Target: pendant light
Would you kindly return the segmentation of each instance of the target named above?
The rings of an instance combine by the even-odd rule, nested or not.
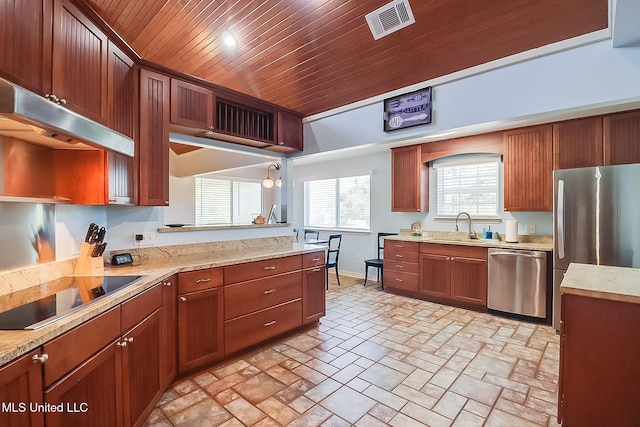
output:
[[[276,169],[276,170],[280,170],[280,163],[275,163],[277,164],[272,164],[268,166],[267,172],[267,176],[268,177],[263,180],[263,187],[267,188],[271,188],[275,185],[279,187],[281,187],[282,183],[282,181],[280,177],[275,181],[271,177],[269,172],[272,167]]]

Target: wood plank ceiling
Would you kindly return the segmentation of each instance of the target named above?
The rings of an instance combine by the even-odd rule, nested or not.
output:
[[[417,23],[378,40],[374,40],[364,18],[366,14],[386,4],[389,0],[247,0],[212,1],[205,0],[85,0],[143,59],[289,108],[307,116],[527,50],[604,28],[608,25],[608,0],[409,0]],[[221,46],[220,37],[224,30],[230,30],[239,39],[239,48],[231,54]]]

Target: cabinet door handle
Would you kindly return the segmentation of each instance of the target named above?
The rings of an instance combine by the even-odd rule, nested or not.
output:
[[[170,287],[172,284],[170,281],[166,281],[168,282],[164,282],[163,285],[166,286]]]
[[[276,289],[272,289],[264,291],[265,296],[266,295],[269,294],[276,292]]]
[[[48,354],[44,353],[40,356],[39,357],[36,353],[32,358],[33,363],[38,363],[43,364],[47,361],[49,357]]]
[[[129,343],[133,343],[134,342],[134,338],[132,337],[127,337],[129,338],[124,338],[124,341]]]
[[[120,347],[124,347],[123,348],[127,346],[127,341],[125,340],[122,342],[117,342],[116,345]]]
[[[276,268],[276,266],[268,266],[264,267],[264,270],[275,270]]]
[[[275,322],[277,321],[272,321],[265,323],[264,326],[265,327],[271,326],[277,323]]]
[[[196,280],[196,283],[206,283],[211,281],[211,278],[206,278],[208,279],[200,279]]]
[[[186,302],[187,300],[187,298],[183,296],[181,296],[180,299],[181,302]]]

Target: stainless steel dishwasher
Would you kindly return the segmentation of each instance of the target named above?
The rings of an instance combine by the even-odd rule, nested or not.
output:
[[[487,300],[489,309],[509,313],[540,318],[546,318],[547,292],[547,275],[546,270],[547,254],[543,251],[538,251],[503,249],[492,248],[488,250],[488,291]]]

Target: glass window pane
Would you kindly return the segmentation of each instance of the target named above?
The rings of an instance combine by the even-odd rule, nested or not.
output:
[[[362,230],[368,230],[370,226],[370,176],[358,176],[335,179],[314,180],[305,182],[305,226],[323,228],[348,228]]]
[[[437,167],[437,215],[455,215],[463,211],[472,215],[493,216],[498,216],[499,168],[499,160],[492,162],[484,162],[472,164],[460,164],[448,166],[444,165]]]

